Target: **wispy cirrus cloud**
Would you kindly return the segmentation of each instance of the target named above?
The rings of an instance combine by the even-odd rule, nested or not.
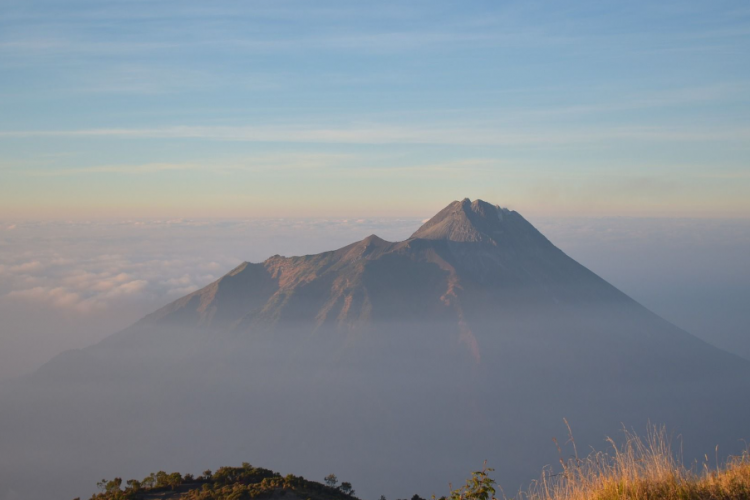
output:
[[[348,127],[256,126],[176,126],[156,128],[106,128],[67,130],[10,130],[0,131],[0,138],[36,138],[43,137],[149,139],[187,139],[241,142],[350,144],[441,144],[464,145],[564,145],[572,143],[582,144],[618,140],[677,142],[710,141],[750,141],[750,129],[742,127],[736,128],[726,127],[722,129],[704,128],[642,126],[620,126],[558,130],[540,130],[524,132],[508,128],[466,127],[436,127],[377,125],[353,125]]]
[[[549,34],[536,30],[499,32],[489,29],[484,32],[475,30],[432,31],[420,29],[402,30],[387,29],[363,31],[332,30],[328,33],[307,35],[293,34],[278,35],[272,34],[249,36],[238,31],[236,36],[206,36],[214,33],[203,33],[203,37],[184,37],[184,33],[172,40],[165,40],[161,37],[147,41],[126,40],[95,43],[81,36],[49,37],[26,37],[0,42],[0,52],[12,55],[42,56],[53,55],[113,55],[140,54],[195,50],[226,50],[249,53],[308,52],[312,50],[355,52],[360,51],[381,53],[444,46],[519,46],[523,45],[536,46],[573,42],[577,38]]]
[[[83,174],[109,174],[113,173],[126,174],[146,174],[171,171],[182,171],[199,169],[200,165],[189,163],[145,163],[147,164],[123,165],[105,165],[75,168],[65,168],[49,170],[35,170],[26,172],[29,176],[42,177],[48,177],[63,176]]]
[[[335,168],[363,160],[361,156],[352,154],[322,153],[277,153],[220,161],[129,164],[99,165],[71,168],[44,167],[37,164],[34,168],[24,169],[26,175],[34,177],[50,177],[107,174],[144,175],[168,172],[178,173],[188,171],[235,172],[247,171],[252,172],[275,171],[302,171],[314,169]]]

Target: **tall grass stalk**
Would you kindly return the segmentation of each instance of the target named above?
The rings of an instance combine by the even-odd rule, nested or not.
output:
[[[567,460],[561,459],[562,471],[557,473],[549,469],[544,470],[540,479],[533,482],[527,490],[519,493],[519,500],[730,500],[750,500],[750,456],[747,451],[740,456],[731,458],[724,464],[710,466],[708,456],[703,466],[686,467],[672,450],[671,441],[665,429],[653,427],[644,438],[626,430],[624,444],[618,445],[610,439],[611,450],[607,452],[594,452],[582,459],[575,456]]]

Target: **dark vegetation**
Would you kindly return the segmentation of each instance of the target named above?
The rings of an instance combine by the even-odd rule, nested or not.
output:
[[[574,456],[568,459],[560,458],[561,470],[545,469],[540,479],[516,496],[517,500],[750,500],[750,453],[730,458],[724,465],[704,463],[686,467],[672,451],[669,437],[663,429],[653,428],[645,439],[627,432],[624,445],[617,446],[613,441],[611,453],[593,452],[585,458],[579,458],[573,441]],[[270,499],[279,500],[356,500],[352,485],[346,482],[338,483],[338,478],[332,474],[325,477],[323,484],[292,475],[283,476],[267,469],[256,468],[246,463],[240,468],[223,467],[214,473],[207,471],[197,477],[186,474],[158,472],[141,481],[129,480],[123,485],[122,479],[102,480],[98,485],[103,492],[91,496],[91,500],[210,500]],[[494,470],[486,467],[472,474],[463,486],[451,490],[447,498],[432,496],[432,500],[496,500],[499,487],[489,475]],[[425,500],[417,494],[410,500]],[[502,493],[503,500],[509,499]]]
[[[267,469],[254,467],[248,463],[243,463],[241,467],[222,467],[214,472],[208,470],[198,477],[188,474],[159,472],[151,474],[142,480],[129,480],[124,482],[120,477],[110,480],[104,479],[97,484],[101,492],[93,495],[90,500],[155,500],[159,499],[204,500],[244,500],[257,499],[348,500],[356,500],[352,486],[348,481],[338,484],[338,480],[333,474],[325,478],[326,485],[308,480],[302,477],[289,474],[285,476]]]

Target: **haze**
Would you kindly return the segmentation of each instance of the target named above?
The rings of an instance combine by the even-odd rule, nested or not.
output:
[[[114,472],[129,477],[144,477],[151,469],[198,471],[208,463],[254,462],[307,477],[320,477],[333,468],[353,481],[366,499],[380,494],[401,497],[408,491],[433,492],[439,483],[475,466],[477,454],[497,465],[499,483],[513,491],[534,478],[538,470],[556,459],[550,439],[560,434],[564,417],[576,423],[576,442],[583,447],[596,446],[623,426],[642,426],[653,420],[678,430],[685,440],[680,451],[689,462],[719,448],[717,459],[740,451],[750,412],[750,401],[736,396],[750,391],[750,361],[707,344],[654,314],[561,251],[519,213],[481,200],[454,200],[413,231],[390,242],[371,235],[337,249],[291,258],[275,255],[260,263],[243,262],[225,274],[221,268],[231,254],[244,248],[330,245],[349,234],[398,234],[413,224],[409,220],[172,222],[48,224],[25,228],[38,249],[51,237],[85,255],[77,232],[100,235],[99,243],[112,250],[133,249],[131,255],[106,252],[84,256],[85,266],[57,251],[6,267],[13,279],[34,286],[5,294],[4,314],[35,326],[78,322],[94,334],[95,322],[109,321],[111,328],[154,298],[171,303],[87,348],[66,350],[32,373],[0,383],[0,429],[13,429],[0,435],[0,480],[7,498],[43,499],[93,491],[93,482]],[[547,221],[549,232],[560,231],[580,244],[582,233],[596,235],[586,249],[620,261],[633,250],[659,255],[654,248],[632,248],[639,242],[691,243],[701,223],[670,220],[557,220]],[[730,249],[714,243],[705,249],[726,260],[747,236],[741,226],[712,221],[702,234],[720,236]],[[659,276],[636,281],[660,292]],[[195,250],[217,254],[216,260],[200,259]],[[37,333],[39,346],[51,344]],[[619,223],[615,239],[606,238]]]
[[[418,218],[371,218],[363,219],[136,220],[113,222],[2,223],[0,229],[0,309],[3,319],[3,334],[0,338],[0,379],[30,372],[62,350],[84,347],[124,328],[164,304],[213,281],[243,261],[260,262],[274,254],[303,255],[340,247],[374,233],[392,242],[404,239],[422,223]],[[707,341],[750,359],[750,338],[747,334],[750,315],[750,223],[745,220],[637,218],[573,218],[537,217],[531,221],[566,252],[657,313]]]

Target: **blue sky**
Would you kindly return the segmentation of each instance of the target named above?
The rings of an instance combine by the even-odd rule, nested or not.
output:
[[[750,217],[750,6],[745,2],[376,2],[0,1],[0,219],[148,216],[427,216],[454,199],[479,197],[529,214]]]

